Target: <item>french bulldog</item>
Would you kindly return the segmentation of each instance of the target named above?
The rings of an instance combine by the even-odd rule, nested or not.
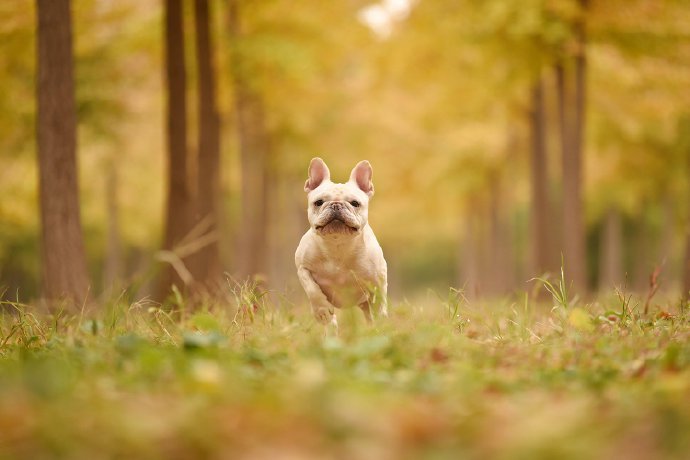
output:
[[[381,248],[368,221],[368,203],[374,192],[372,167],[368,161],[360,161],[352,170],[348,183],[335,183],[330,180],[330,171],[322,158],[313,158],[309,166],[308,175],[304,188],[308,198],[307,214],[310,228],[303,236],[296,251],[295,258],[298,278],[308,297],[316,320],[325,325],[337,326],[335,308],[357,305],[361,308],[368,323],[372,321],[372,309],[379,303],[381,316],[387,316],[387,265]]]

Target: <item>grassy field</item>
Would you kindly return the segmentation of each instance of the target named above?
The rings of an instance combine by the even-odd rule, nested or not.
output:
[[[254,301],[253,308],[245,308],[246,292],[238,292],[237,300],[191,312],[180,298],[173,313],[145,303],[109,305],[101,315],[34,316],[28,306],[7,304],[0,323],[0,458],[85,458],[394,459],[417,458],[690,458],[690,316],[678,303],[654,304],[644,316],[641,299],[613,296],[587,304],[562,298],[536,303],[529,294],[491,303],[468,303],[453,289],[447,294],[393,304],[390,317],[366,326],[358,309],[340,312],[340,336],[326,335],[304,307],[273,306]]]

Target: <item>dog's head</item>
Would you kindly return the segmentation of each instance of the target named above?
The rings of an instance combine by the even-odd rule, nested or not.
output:
[[[372,180],[372,168],[368,161],[360,161],[352,170],[349,181],[343,184],[333,183],[330,179],[330,172],[324,161],[319,158],[313,158],[309,167],[309,176],[305,184],[304,188],[308,195],[308,219],[312,228],[320,235],[354,235],[360,232],[367,223],[368,219],[368,203],[374,192]]]

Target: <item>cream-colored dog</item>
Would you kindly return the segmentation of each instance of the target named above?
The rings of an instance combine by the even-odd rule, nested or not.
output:
[[[372,318],[372,309],[375,303],[380,303],[380,314],[387,317],[387,265],[381,248],[368,222],[368,204],[375,191],[372,182],[372,168],[368,161],[360,161],[352,171],[348,182],[343,184],[333,183],[330,179],[330,171],[322,159],[314,158],[310,163],[307,180],[304,187],[308,195],[308,219],[311,227],[302,238],[295,254],[295,261],[299,279],[310,301],[315,318],[322,323],[337,326],[334,308],[359,305],[369,323]]]

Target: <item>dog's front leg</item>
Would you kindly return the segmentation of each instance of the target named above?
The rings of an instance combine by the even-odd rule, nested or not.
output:
[[[387,285],[387,276],[384,274],[379,281],[377,286],[378,294],[380,295],[379,306],[379,312],[382,317],[388,317],[388,308]]]
[[[313,278],[311,272],[303,266],[300,266],[297,271],[299,280],[309,299],[313,313],[317,321],[325,325],[334,325],[337,329],[337,321],[334,312],[335,308],[328,299],[320,287]]]
[[[372,293],[367,299],[360,302],[359,307],[362,311],[368,324],[372,324],[373,320],[373,313],[376,313],[371,311],[378,305],[378,312],[377,314],[384,318],[388,317],[386,285],[384,284],[378,288],[376,294]]]

